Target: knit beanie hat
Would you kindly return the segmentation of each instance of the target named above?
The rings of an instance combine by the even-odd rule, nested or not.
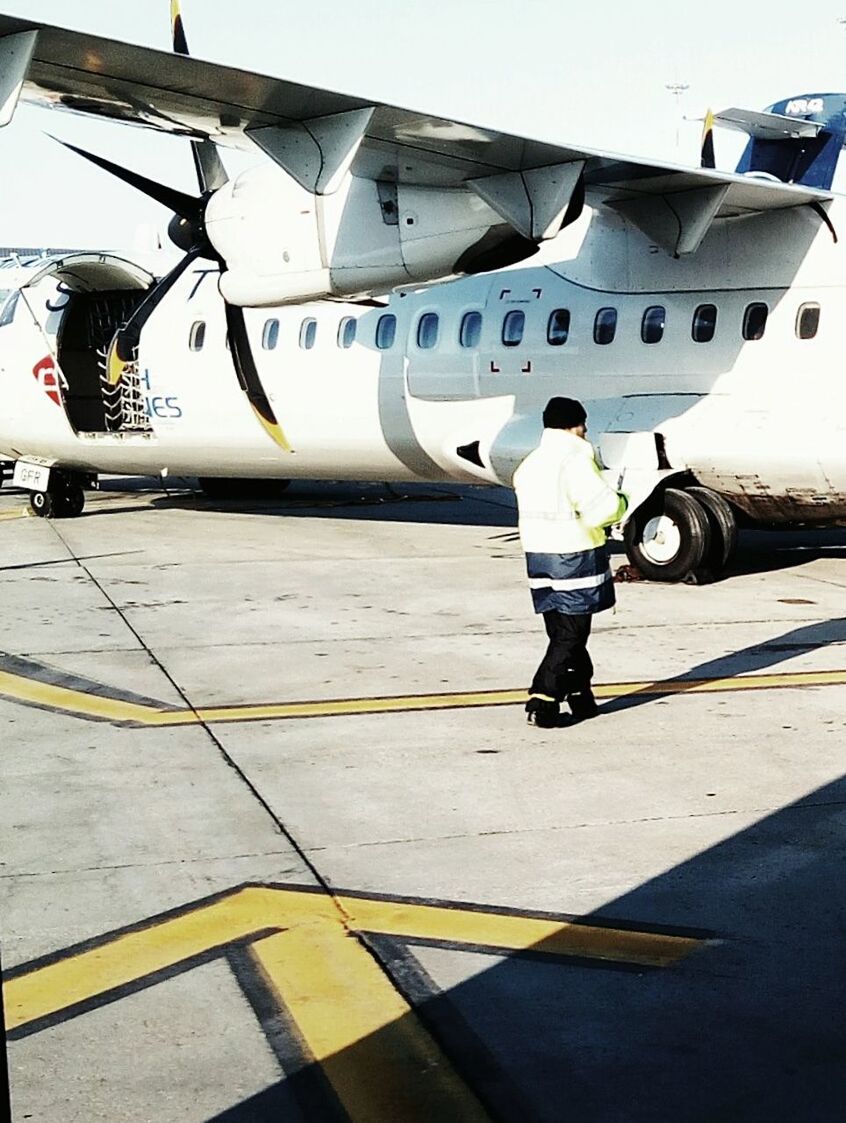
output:
[[[545,428],[568,429],[575,428],[585,423],[587,416],[585,409],[578,400],[562,397],[553,397],[547,404],[543,413],[543,423]]]

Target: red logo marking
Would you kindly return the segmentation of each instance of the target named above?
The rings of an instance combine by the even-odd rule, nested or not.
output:
[[[61,407],[61,398],[59,392],[59,384],[53,357],[48,355],[37,363],[33,369],[33,375],[51,401]]]

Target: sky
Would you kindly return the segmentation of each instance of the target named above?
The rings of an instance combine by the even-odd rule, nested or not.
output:
[[[846,90],[846,15],[846,0],[822,0],[803,6],[781,0],[712,0],[699,6],[675,0],[606,0],[591,4],[567,0],[231,0],[181,0],[191,54],[229,65],[529,136],[677,163],[697,163],[701,124],[689,119],[730,106],[758,109],[789,95]],[[163,230],[169,216],[157,206],[59,147],[48,131],[191,193],[197,189],[187,143],[136,129],[21,106],[12,124],[0,132],[0,244],[129,248],[153,226]],[[170,48],[169,0],[0,0],[0,12],[163,49]],[[733,168],[743,139],[723,131],[716,138],[718,166]],[[232,173],[263,158],[224,157]],[[666,89],[669,82],[688,86],[680,100]]]

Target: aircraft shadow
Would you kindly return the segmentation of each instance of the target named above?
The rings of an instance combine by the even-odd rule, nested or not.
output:
[[[633,968],[590,960],[537,961],[543,946],[496,961],[491,967],[441,994],[408,952],[391,961],[383,946],[374,948],[406,997],[416,1002],[418,1014],[482,1102],[490,1118],[501,1123],[559,1123],[563,1118],[603,1123],[714,1123],[718,1121],[815,1123],[841,1118],[846,1088],[844,933],[846,909],[842,872],[846,851],[846,776],[816,790],[583,917],[582,922],[697,934],[703,942],[675,966]],[[215,1116],[214,1123],[259,1123],[347,1119],[320,1069],[306,1063],[287,1079]],[[401,1026],[392,1024],[325,1063],[328,1070],[338,1063],[346,1071],[371,1072],[374,1056],[389,1055]],[[405,1117],[397,1104],[396,1121]]]
[[[204,510],[290,518],[323,518],[404,523],[507,527],[517,527],[516,506],[511,492],[503,488],[477,488],[459,485],[397,484],[295,481],[284,495],[274,500],[241,499],[221,501],[208,499],[198,493],[168,495],[153,499],[151,505],[158,509],[197,507]]]
[[[846,644],[846,618],[837,618],[803,626],[760,644],[748,647],[700,664],[678,675],[644,687],[642,691],[612,699],[600,705],[600,713],[606,714],[629,709],[658,700],[659,695],[649,692],[656,685],[676,684],[679,688],[676,692],[683,693],[686,682],[692,687],[701,679],[730,678],[749,673],[761,673],[800,653],[816,650],[831,645]]]

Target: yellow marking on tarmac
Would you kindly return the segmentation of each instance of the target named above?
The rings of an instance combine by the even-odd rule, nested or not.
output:
[[[16,519],[25,518],[30,516],[30,511],[26,508],[19,508],[21,509],[8,510],[0,512],[0,521],[8,521]]]
[[[6,980],[4,988],[7,1027],[11,1032],[66,1011],[69,1018],[93,1001],[119,998],[121,989],[235,943],[245,943],[276,1008],[285,1007],[352,1121],[422,1123],[487,1123],[490,1117],[385,971],[357,935],[368,934],[443,943],[457,950],[486,948],[506,954],[525,952],[556,959],[574,956],[658,968],[675,964],[703,943],[695,937],[603,927],[544,916],[509,914],[477,908],[338,895],[276,887],[247,887],[178,915],[152,920],[133,930]]]
[[[468,708],[523,704],[527,696],[526,690],[502,690],[288,702],[181,709],[127,701],[88,691],[49,684],[24,675],[0,671],[0,695],[11,700],[85,718],[157,727],[161,726],[263,721]],[[594,693],[601,700],[635,695],[652,696],[733,692],[846,685],[846,670],[786,672],[700,679],[622,682],[594,685]]]

